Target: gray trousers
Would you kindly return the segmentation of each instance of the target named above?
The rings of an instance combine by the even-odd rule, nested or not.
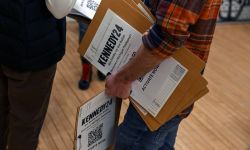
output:
[[[38,143],[39,134],[47,111],[52,85],[56,70],[56,64],[50,67],[39,71],[27,72],[19,72],[4,66],[0,64],[0,150],[5,150],[7,145],[9,150],[36,150]]]

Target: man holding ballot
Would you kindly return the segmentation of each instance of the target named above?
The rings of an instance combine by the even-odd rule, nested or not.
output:
[[[155,24],[144,34],[142,39],[143,43],[134,58],[127,64],[119,70],[108,77],[106,83],[106,93],[110,96],[114,96],[122,98],[128,98],[130,94],[132,82],[136,80],[150,71],[175,52],[180,47],[184,46],[194,53],[196,55],[206,62],[208,58],[209,51],[213,36],[217,17],[221,3],[221,0],[175,0],[177,1],[169,0],[146,0],[145,3],[156,18]],[[132,105],[130,105],[126,115],[124,121],[120,126],[117,134],[116,145],[116,150],[173,150],[177,133],[178,127],[182,119],[186,117],[190,114],[193,105],[188,108],[181,113],[165,123],[157,130],[153,132],[149,130],[143,120]]]

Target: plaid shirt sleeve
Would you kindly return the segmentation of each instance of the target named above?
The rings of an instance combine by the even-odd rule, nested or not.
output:
[[[153,50],[163,57],[171,55],[175,50],[184,45],[192,33],[189,31],[191,27],[196,25],[200,18],[203,13],[204,20],[216,20],[219,8],[219,5],[211,11],[209,7],[212,7],[212,3],[222,1],[220,0],[158,0],[160,1],[154,0],[157,1],[157,7],[154,12],[153,8],[150,9],[155,15],[156,21],[148,31],[144,33],[142,40],[145,46],[152,50]],[[216,23],[204,26],[196,26],[196,29],[203,30],[208,31],[206,30],[214,29],[215,24]],[[201,33],[200,37],[207,33]],[[154,3],[152,6],[156,6]],[[213,18],[209,18],[210,15]]]

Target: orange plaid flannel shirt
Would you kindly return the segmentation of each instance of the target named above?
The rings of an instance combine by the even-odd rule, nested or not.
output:
[[[184,46],[190,50],[199,57],[206,62],[208,57],[209,51],[213,36],[216,23],[217,17],[222,0],[148,0],[150,1],[145,0],[148,6],[156,17],[156,21],[152,27],[145,33],[143,37],[143,41],[144,45],[153,50],[159,54],[165,56],[171,55],[174,51],[182,46]]]

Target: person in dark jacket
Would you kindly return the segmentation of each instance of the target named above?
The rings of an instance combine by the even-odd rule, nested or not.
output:
[[[61,60],[65,52],[66,28],[65,18],[57,19],[51,14],[47,8],[44,0],[1,0],[0,3],[0,150],[5,150],[7,146],[9,150],[35,150],[37,147],[39,134],[47,111],[53,80],[55,75],[57,62]]]

